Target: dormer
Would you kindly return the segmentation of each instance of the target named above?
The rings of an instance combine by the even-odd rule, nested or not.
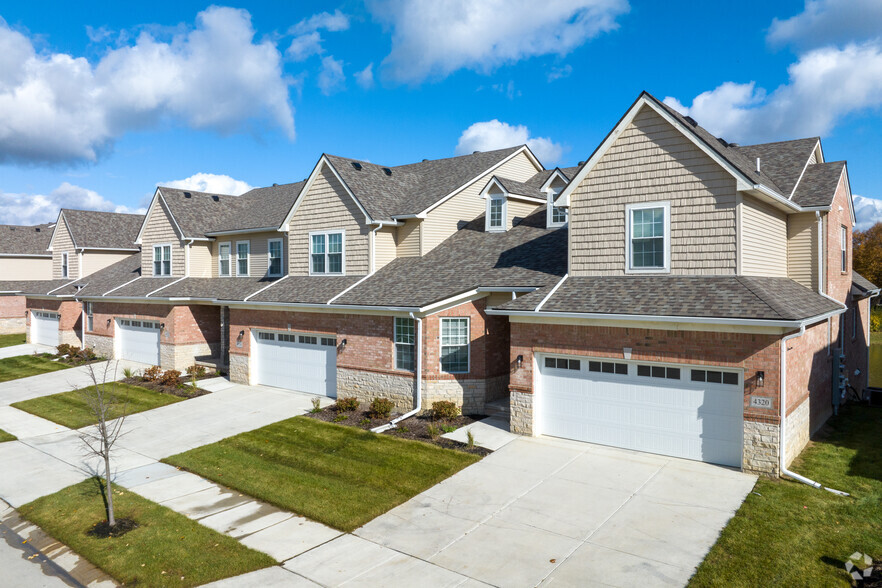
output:
[[[560,168],[556,168],[550,172],[548,179],[541,185],[541,190],[546,196],[546,227],[551,228],[564,226],[567,222],[567,208],[554,205],[557,197],[569,183],[569,179]]]
[[[480,196],[485,200],[485,232],[504,232],[513,227],[547,201],[548,196],[543,194],[531,180],[527,182],[520,182],[494,175],[481,192]]]

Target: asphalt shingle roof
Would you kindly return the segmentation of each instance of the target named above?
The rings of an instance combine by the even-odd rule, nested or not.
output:
[[[591,313],[648,316],[671,316],[768,320],[800,320],[840,309],[837,304],[788,278],[732,276],[608,276],[586,277],[569,277],[546,302],[539,312]],[[545,294],[535,292],[498,307],[504,310],[534,310]]]
[[[347,288],[354,284],[365,276],[290,276],[250,299],[248,301],[314,304],[325,304]]]
[[[760,158],[762,170],[775,180],[785,197],[790,196],[820,139],[816,137],[801,139],[736,147],[735,149],[740,152],[749,160],[755,163],[756,159]]]
[[[853,271],[852,273],[853,283],[852,293],[861,296],[872,291],[879,290],[879,287],[874,284],[858,273]]]
[[[134,254],[124,259],[83,278],[73,280],[70,284],[54,293],[59,295],[98,296],[102,295],[110,290],[140,277],[140,254]]]
[[[150,298],[189,298],[227,300],[243,300],[250,295],[278,280],[278,278],[264,278],[229,277],[225,278],[188,278],[164,288],[153,294]]]
[[[8,225],[0,225],[0,254],[9,255],[38,255],[51,257],[51,252],[47,251],[55,223],[30,226]]]
[[[70,283],[71,279],[60,279],[56,280],[20,281],[0,281],[0,294],[5,294],[42,295],[46,295],[50,292]]]
[[[843,161],[809,165],[798,185],[792,199],[798,204],[805,207],[831,206],[843,169],[847,163]]]
[[[129,249],[138,249],[134,243],[144,219],[144,215],[129,214],[82,210],[61,209],[63,216],[77,248]]]

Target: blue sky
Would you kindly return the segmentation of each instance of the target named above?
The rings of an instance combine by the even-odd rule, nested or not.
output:
[[[0,133],[0,223],[37,223],[54,219],[59,206],[131,211],[142,208],[158,183],[237,193],[251,187],[305,179],[323,151],[393,165],[528,142],[546,166],[571,165],[587,158],[643,88],[688,112],[711,131],[742,144],[821,135],[827,160],[848,159],[853,194],[882,199],[882,168],[879,164],[882,123],[882,3],[877,0],[741,1],[731,9],[718,2],[654,2],[647,0],[485,0],[481,2],[422,0],[371,0],[367,2],[247,2],[219,6],[183,0],[173,3],[6,3],[0,13]],[[859,200],[861,222],[882,217],[882,200]]]

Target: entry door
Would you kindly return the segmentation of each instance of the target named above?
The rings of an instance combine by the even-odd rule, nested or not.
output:
[[[255,371],[258,384],[332,397],[336,397],[336,338],[316,334],[299,334],[261,331],[255,333],[255,341],[253,359],[256,363]]]
[[[690,366],[666,364],[653,364],[584,357],[545,356],[539,358],[538,425],[541,434],[732,466],[740,467],[743,442],[743,386],[740,372],[707,366]]]
[[[160,365],[160,322],[130,319],[117,319],[117,336],[119,340],[120,358],[132,361],[154,365]]]
[[[57,313],[41,311],[31,311],[31,342],[56,347],[59,342],[59,319],[60,315]]]

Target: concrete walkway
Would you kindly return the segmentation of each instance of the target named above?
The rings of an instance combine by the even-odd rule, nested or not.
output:
[[[118,361],[114,360],[94,363],[89,366],[80,366],[18,379],[0,383],[0,407],[17,402],[34,398],[68,391],[93,385],[89,369],[93,368],[100,381],[104,378],[105,370],[107,374],[107,381],[116,381],[124,378],[123,371],[126,367],[135,370],[143,369],[146,365],[122,360]]]
[[[52,353],[55,351],[55,347],[37,344],[27,344],[23,344],[5,347],[0,348],[0,359],[25,355],[30,355],[44,353]]]

